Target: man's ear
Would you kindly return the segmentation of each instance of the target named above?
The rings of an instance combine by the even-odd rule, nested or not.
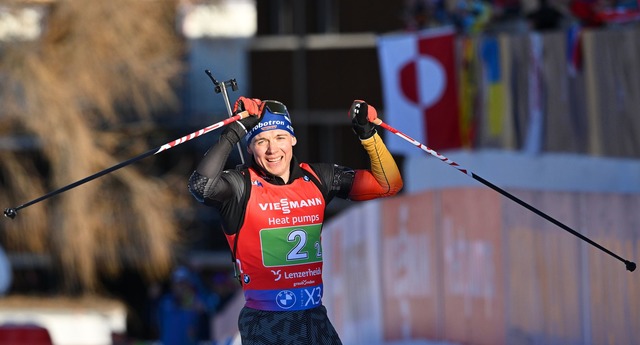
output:
[[[250,146],[251,145],[247,145],[246,150],[247,148],[247,151],[251,156],[253,153]]]
[[[297,143],[297,138],[294,136],[292,136],[292,146],[295,146]]]

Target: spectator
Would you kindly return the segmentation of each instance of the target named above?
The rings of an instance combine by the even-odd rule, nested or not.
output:
[[[163,345],[195,345],[201,340],[207,340],[209,336],[209,324],[210,316],[215,310],[217,303],[211,294],[204,294],[198,287],[197,277],[185,267],[180,266],[173,272],[172,277],[170,291],[160,299],[158,309],[158,316],[160,339]]]
[[[459,32],[465,34],[475,34],[483,32],[490,23],[492,19],[492,8],[490,3],[484,0],[461,0],[456,3],[453,15],[455,25],[458,31]]]
[[[564,15],[558,10],[554,7],[549,4],[549,0],[539,0],[539,5],[537,9],[526,16],[529,23],[531,29],[535,31],[545,31],[556,30],[560,28]]]
[[[587,27],[599,27],[604,26],[605,22],[599,13],[604,7],[604,0],[573,0],[570,4],[570,10],[573,15],[579,20],[582,26]]]
[[[451,24],[452,22],[446,9],[444,0],[412,0],[407,2],[405,9],[405,29],[411,31],[419,30],[431,27],[436,27]]]

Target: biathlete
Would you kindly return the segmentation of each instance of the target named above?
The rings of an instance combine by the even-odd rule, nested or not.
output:
[[[250,116],[227,126],[216,144],[211,147],[189,179],[189,190],[198,201],[217,209],[222,217],[224,230],[245,296],[245,305],[240,313],[238,325],[243,344],[341,344],[339,336],[328,318],[326,309],[322,304],[323,293],[321,232],[326,205],[335,197],[359,201],[396,195],[404,185],[398,167],[372,123],[378,117],[375,108],[362,101],[354,101],[349,111],[353,128],[370,159],[370,169],[353,169],[329,163],[299,163],[292,152],[297,141],[287,108],[280,102],[241,97],[234,103],[234,114],[247,110]],[[244,138],[247,143],[247,149],[252,158],[246,166],[225,170],[224,166],[234,146]]]

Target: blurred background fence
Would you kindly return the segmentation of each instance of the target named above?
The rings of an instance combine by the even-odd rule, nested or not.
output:
[[[346,344],[370,344],[427,339],[463,344],[638,344],[640,336],[635,325],[640,313],[640,284],[636,273],[626,272],[623,264],[491,190],[480,187],[451,187],[417,193],[352,208],[332,220],[323,230],[325,261],[325,301],[334,323]],[[543,210],[623,257],[637,258],[640,244],[637,228],[640,218],[637,211],[640,201],[638,195],[586,192],[541,191],[510,189],[512,193]]]

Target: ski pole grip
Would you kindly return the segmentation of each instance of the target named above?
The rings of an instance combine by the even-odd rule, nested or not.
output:
[[[243,111],[237,114],[238,115],[240,116],[239,120],[246,118],[250,116],[248,111],[246,110],[244,111]]]

